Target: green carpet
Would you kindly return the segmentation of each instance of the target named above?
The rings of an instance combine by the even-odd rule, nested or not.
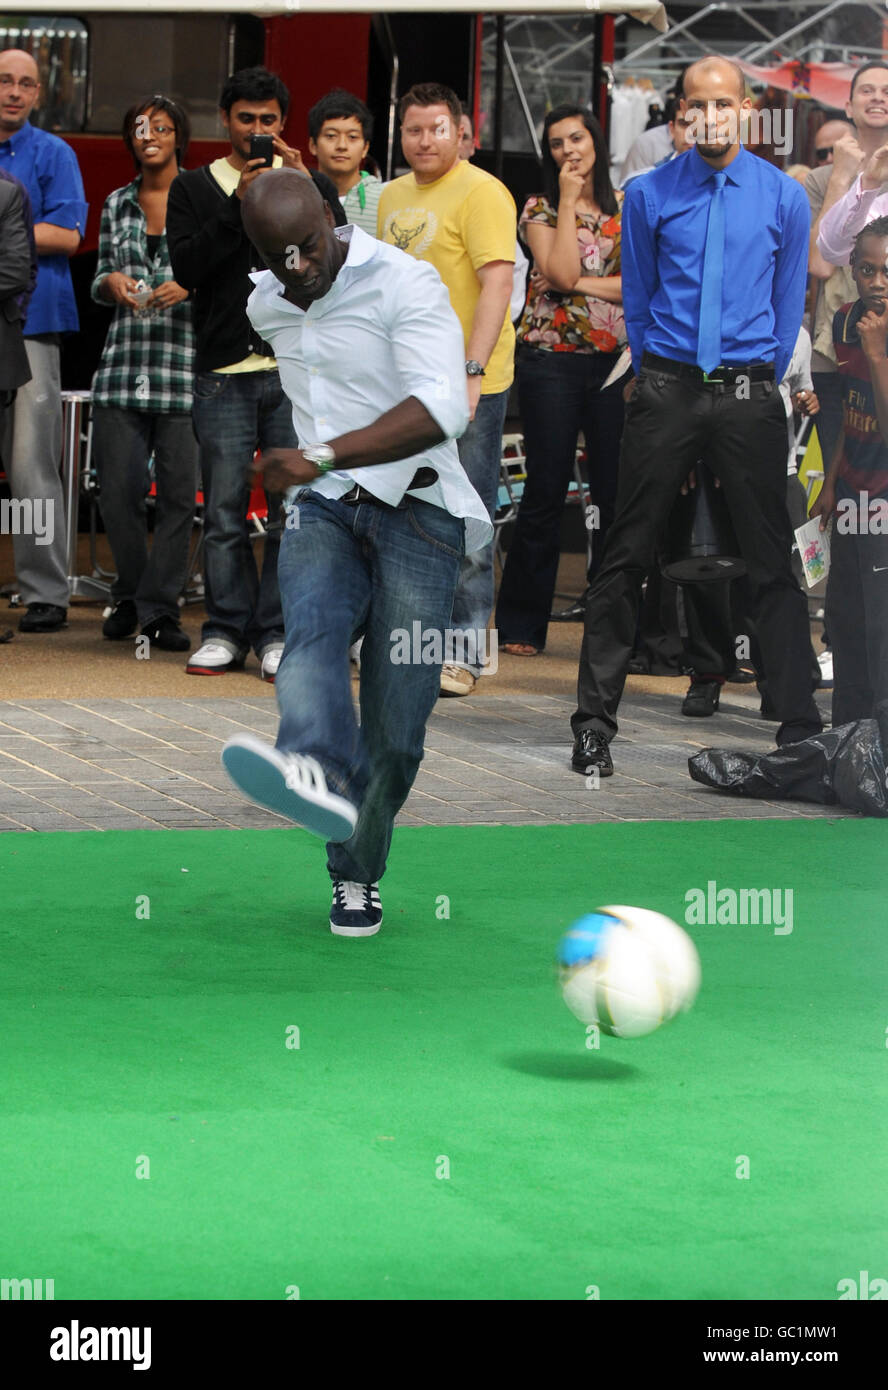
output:
[[[603,1299],[835,1299],[839,1279],[888,1275],[886,1004],[886,826],[875,821],[734,821],[593,826],[402,829],[382,888],[385,922],[378,938],[354,941],[331,936],[323,846],[299,830],[7,834],[0,839],[3,1075],[0,1156],[5,1214],[0,1241],[0,1277],[55,1279],[55,1298],[190,1299],[317,1299],[584,1299],[593,1284]],[[685,921],[685,892],[714,880],[721,887],[793,889],[793,932],[778,936],[768,925],[690,927],[702,958],[703,986],[694,1011],[644,1040],[603,1039],[596,1052],[558,995],[552,954],[561,930],[593,906],[628,901]]]

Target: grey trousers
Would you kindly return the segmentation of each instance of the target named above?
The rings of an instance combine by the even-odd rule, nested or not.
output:
[[[56,335],[39,335],[24,339],[33,378],[18,390],[14,405],[2,414],[0,451],[13,499],[39,501],[48,523],[43,533],[13,534],[14,559],[18,586],[24,605],[44,604],[67,608],[70,595],[67,574],[65,505],[60,470],[62,439],[62,413],[58,340]]]

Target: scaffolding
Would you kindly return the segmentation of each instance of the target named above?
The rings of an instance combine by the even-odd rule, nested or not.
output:
[[[740,4],[722,0],[690,6],[679,0],[669,0],[670,30],[652,39],[644,32],[638,45],[627,44],[625,53],[612,64],[612,75],[617,81],[647,77],[657,85],[673,81],[687,64],[709,52],[718,51],[739,60],[760,65],[780,61],[857,63],[868,58],[885,56],[888,41],[888,4],[875,0],[795,0],[778,6],[773,0],[742,0]],[[878,46],[861,42],[838,41],[833,33],[835,20],[841,20],[843,40],[864,28],[874,31],[870,36],[884,41]],[[792,25],[774,31],[760,17],[783,16],[789,9],[794,12]],[[741,32],[735,39],[725,39],[724,25],[715,23],[726,15]],[[624,15],[614,20],[617,34],[627,35]],[[718,39],[712,39],[717,26]]]

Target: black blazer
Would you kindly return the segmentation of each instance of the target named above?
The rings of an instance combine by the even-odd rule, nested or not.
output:
[[[22,334],[24,315],[23,302],[32,286],[32,253],[21,193],[17,184],[0,179],[0,391],[14,390],[32,378]]]

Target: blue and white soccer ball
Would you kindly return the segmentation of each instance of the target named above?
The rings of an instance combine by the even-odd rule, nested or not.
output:
[[[562,937],[558,950],[561,988],[566,1005],[582,1023],[597,1025],[602,1032],[621,1038],[638,1037],[649,1034],[681,1012],[691,1009],[701,981],[700,958],[688,934],[676,923],[660,913],[632,906],[610,906],[599,908],[575,922]]]

